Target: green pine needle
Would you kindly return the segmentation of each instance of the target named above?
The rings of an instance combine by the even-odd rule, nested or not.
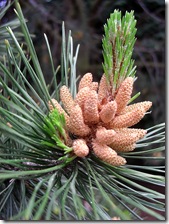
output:
[[[106,76],[108,81],[112,87],[113,91],[115,91],[119,86],[122,81],[128,76],[134,76],[136,71],[135,72],[136,66],[134,66],[134,62],[132,59],[133,47],[136,40],[135,36],[136,32],[136,27],[135,29],[136,21],[134,18],[134,11],[128,12],[122,17],[120,11],[116,10],[109,16],[111,17],[107,20],[107,24],[104,25],[105,34],[102,41],[103,51],[103,55],[104,61],[103,66],[104,72]]]

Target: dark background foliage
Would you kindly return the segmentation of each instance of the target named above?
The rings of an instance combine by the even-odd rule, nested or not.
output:
[[[82,75],[88,72],[93,73],[95,80],[99,80],[103,72],[102,65],[103,60],[102,53],[102,39],[104,32],[104,25],[112,12],[116,9],[121,10],[123,15],[128,11],[134,10],[135,17],[137,21],[137,39],[135,44],[133,57],[137,66],[137,71],[136,75],[138,78],[134,86],[134,93],[141,92],[141,94],[136,101],[140,101],[149,100],[153,102],[152,112],[146,116],[137,126],[138,127],[146,128],[164,121],[165,119],[165,33],[165,1],[161,0],[89,0],[29,0],[23,1],[21,0],[20,3],[25,17],[28,21],[28,26],[31,33],[35,35],[34,42],[44,73],[47,83],[49,83],[51,76],[51,69],[43,34],[46,33],[48,37],[51,47],[55,64],[56,67],[60,64],[62,27],[62,21],[65,21],[66,31],[71,30],[73,37],[75,47],[80,43],[80,49],[77,64],[77,74]],[[15,16],[12,7],[3,18],[2,24],[10,20]]]

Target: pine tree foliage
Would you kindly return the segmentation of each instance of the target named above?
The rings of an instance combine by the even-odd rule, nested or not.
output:
[[[2,62],[3,58],[3,57],[6,53],[6,48],[4,44],[4,39],[8,39],[10,41],[11,45],[12,49],[13,47],[13,52],[14,54],[17,53],[15,50],[14,44],[12,43],[12,39],[6,29],[7,26],[10,26],[12,30],[13,30],[18,41],[21,41],[22,35],[23,37],[22,33],[17,30],[20,24],[19,20],[16,18],[5,23],[1,22],[3,21],[3,18],[10,7],[12,7],[12,6],[14,2],[8,1],[7,5],[3,7],[3,2],[0,11],[0,59]]]
[[[7,29],[10,39],[5,41],[6,52],[3,56],[4,60],[0,62],[0,68],[2,75],[0,79],[0,219],[9,220],[111,220],[115,215],[122,220],[146,220],[142,213],[158,220],[164,220],[165,202],[165,195],[155,190],[156,186],[165,187],[164,166],[139,165],[139,161],[143,159],[164,161],[164,157],[155,157],[153,153],[160,153],[164,151],[165,137],[165,127],[164,123],[149,128],[144,138],[138,141],[134,151],[121,154],[128,160],[133,159],[138,161],[138,165],[127,164],[119,167],[112,166],[102,161],[91,152],[86,158],[78,158],[72,152],[72,148],[64,144],[62,140],[65,136],[65,117],[56,110],[50,112],[48,102],[54,97],[59,101],[59,89],[64,83],[69,87],[72,95],[76,95],[76,65],[79,47],[73,53],[73,40],[70,31],[67,40],[63,23],[62,31],[63,38],[62,42],[61,65],[55,68],[49,43],[46,34],[45,38],[53,73],[52,83],[46,84],[43,72],[21,9],[19,4],[16,0],[16,13],[20,22],[25,43],[29,52],[25,52],[22,45],[13,31],[12,27],[8,25]],[[109,80],[111,71],[115,73],[113,84],[117,84],[118,74],[121,78],[136,74],[131,57],[135,38],[135,20],[132,20],[134,12],[128,13],[120,21],[121,13],[116,10],[111,16],[105,28],[105,36],[103,40],[104,70]],[[115,59],[110,49],[109,35],[117,31],[117,36],[113,39],[115,48],[119,53]],[[61,71],[61,83],[57,82],[58,71]],[[120,67],[114,67],[114,62],[121,63]],[[130,43],[125,51],[125,47],[130,38]],[[10,40],[14,43],[16,55]],[[123,28],[119,32],[118,26]],[[126,43],[121,39],[123,35]],[[134,31],[128,36],[129,31]],[[127,60],[126,64],[121,62]],[[150,183],[152,187],[147,187]]]
[[[121,82],[123,80],[128,76],[134,76],[136,72],[136,66],[134,66],[134,60],[131,59],[132,55],[134,44],[136,40],[135,36],[136,34],[136,21],[134,18],[134,11],[128,12],[127,11],[123,17],[122,18],[121,12],[115,9],[114,13],[111,14],[109,19],[107,20],[107,24],[104,25],[105,34],[103,40],[103,53],[104,61],[103,66],[105,74],[110,83],[115,87],[113,88],[117,88]],[[113,79],[110,78],[113,73]]]

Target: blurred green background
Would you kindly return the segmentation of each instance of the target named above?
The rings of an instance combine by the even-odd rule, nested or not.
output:
[[[43,34],[46,33],[48,37],[51,47],[56,68],[60,64],[61,44],[62,32],[61,34],[62,21],[65,22],[66,31],[71,30],[72,32],[75,47],[80,43],[80,48],[77,66],[77,74],[82,75],[88,72],[92,72],[95,80],[99,80],[103,72],[102,65],[103,60],[102,53],[102,39],[104,32],[103,26],[115,8],[121,10],[123,15],[127,11],[134,10],[137,23],[137,40],[135,45],[133,57],[137,66],[137,71],[136,75],[138,78],[134,86],[134,93],[141,91],[141,94],[137,101],[149,100],[153,102],[152,113],[146,116],[138,125],[146,128],[152,125],[165,121],[165,1],[161,0],[89,0],[21,0],[20,3],[22,7],[25,17],[28,21],[28,26],[32,34],[35,34],[34,42],[42,67],[47,83],[51,80],[51,69]],[[15,16],[12,7],[3,18],[1,23],[5,23],[12,19]]]

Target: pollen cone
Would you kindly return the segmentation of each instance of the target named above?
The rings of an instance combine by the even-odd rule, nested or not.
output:
[[[68,113],[69,115],[71,111],[71,108],[73,108],[75,104],[73,99],[71,95],[67,86],[63,85],[60,89],[60,97],[62,102],[65,109]]]
[[[135,143],[146,134],[146,130],[140,129],[132,129],[134,130],[126,129],[125,130],[121,129],[123,130],[118,132],[116,129],[116,134],[112,139],[112,141],[110,145],[113,149],[116,149],[116,146],[118,149],[118,147],[122,148],[123,147],[124,149],[124,146],[131,145]]]
[[[77,105],[73,107],[70,114],[69,124],[68,127],[70,132],[76,135],[81,136],[85,136],[89,134],[90,133],[90,129],[84,122],[82,111],[82,110],[79,105]]]
[[[133,151],[135,149],[136,145],[135,142],[134,144],[124,145],[126,146],[122,145],[116,145],[114,149],[116,150],[114,151],[121,152],[126,152]]]
[[[119,133],[124,134],[129,134],[130,132],[130,134],[134,133],[137,134],[137,138],[138,140],[144,137],[147,132],[147,131],[143,129],[129,128],[121,128],[119,129],[114,129],[117,134]]]
[[[92,146],[93,144],[93,150],[96,155],[97,156],[104,161],[108,162],[109,161],[113,159],[113,158],[117,156],[117,153],[112,149],[108,146],[104,144],[99,144],[101,143],[97,142],[97,140],[93,140]]]
[[[112,141],[112,139],[116,133],[114,130],[109,130],[105,129],[107,128],[101,127],[97,129],[96,136],[97,141],[101,144],[105,144],[107,145],[111,143]]]
[[[91,85],[92,81],[93,78],[91,73],[87,73],[84,75],[83,76],[80,81],[79,84],[78,91],[82,90],[81,89],[85,87],[89,87]]]
[[[117,114],[121,114],[120,113],[126,106],[131,97],[132,92],[133,88],[133,84],[134,80],[132,77],[127,77],[121,84],[115,97],[115,101],[117,102]]]
[[[123,157],[117,155],[117,153],[112,149],[106,145],[99,144],[96,140],[93,140],[93,150],[96,156],[98,157],[105,162],[106,162],[114,166],[118,166],[125,165],[126,161]]]
[[[105,105],[102,107],[102,109],[99,114],[100,115],[100,119],[105,123],[107,123],[111,121],[114,117],[116,113],[117,108],[117,104],[116,101],[113,101],[109,102]]]
[[[100,102],[105,98],[109,97],[108,96],[108,85],[105,75],[103,74],[101,79],[100,82],[98,90],[98,98]]]
[[[79,157],[84,157],[88,155],[89,151],[89,149],[87,145],[85,140],[83,139],[77,139],[73,141],[73,147],[72,145],[75,154]]]
[[[125,158],[124,158],[120,156],[117,156],[113,158],[114,159],[109,162],[109,163],[114,166],[121,166],[126,164],[126,162]]]
[[[90,95],[88,95],[86,101],[84,103],[84,117],[85,123],[98,123],[99,119],[98,104],[98,96],[96,92],[97,91],[91,90],[90,93]]]
[[[132,111],[125,114],[120,115],[115,117],[109,124],[110,128],[121,128],[130,127],[136,124],[144,117],[145,113],[145,112],[144,108],[140,107],[142,108],[136,108],[132,110]]]
[[[83,87],[85,88],[81,88],[77,94],[75,98],[75,103],[77,103],[83,110],[84,103],[87,98],[90,94],[90,90],[91,91],[89,87]]]
[[[148,101],[143,101],[145,102],[141,102],[133,104],[130,105],[125,107],[121,112],[121,114],[124,114],[132,111],[136,109],[137,108],[143,108],[143,109],[145,112],[149,110],[152,105],[152,102]]]
[[[89,87],[90,87],[91,90],[93,90],[97,91],[98,87],[98,82],[92,82]]]

